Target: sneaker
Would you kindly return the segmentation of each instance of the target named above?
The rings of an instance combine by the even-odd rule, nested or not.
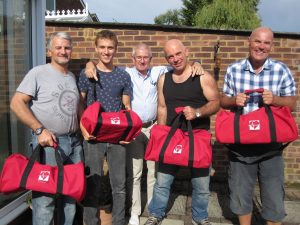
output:
[[[131,214],[131,216],[129,222],[130,225],[139,225],[139,216],[134,214]]]
[[[148,217],[147,221],[143,224],[145,225],[160,225],[162,221],[162,219],[151,216],[149,217]]]
[[[193,218],[192,220],[192,224],[195,225],[211,225],[211,224],[208,219],[207,217],[206,219],[204,219],[199,222],[196,222]]]

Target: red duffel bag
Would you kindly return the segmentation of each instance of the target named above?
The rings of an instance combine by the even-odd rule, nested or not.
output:
[[[219,143],[230,144],[256,144],[279,143],[285,143],[295,141],[298,137],[298,130],[297,125],[288,106],[275,107],[277,106],[262,105],[264,106],[247,114],[242,115],[242,107],[235,112],[231,112],[222,110],[217,114],[216,119],[215,130],[216,138]],[[252,92],[261,92],[261,88],[256,90],[247,91],[247,93]]]
[[[134,111],[130,110],[122,110],[118,112],[103,112],[100,102],[95,101],[95,102],[88,106],[83,113],[81,119],[81,123],[90,135],[91,134],[96,137],[96,141],[102,142],[115,143],[119,143],[119,141],[126,141],[130,142],[141,132],[142,126],[142,122],[140,118]]]
[[[154,125],[151,129],[150,134],[150,138],[146,150],[144,159],[168,164],[198,168],[207,168],[211,165],[212,157],[211,134],[206,130],[200,129],[196,129],[192,130],[191,122],[185,120],[183,113],[179,113],[173,123],[171,127],[164,125]],[[184,119],[188,126],[188,131],[182,131],[179,124],[180,118]]]
[[[30,159],[20,154],[13,154],[8,157],[5,162],[1,173],[0,184],[0,192],[6,194],[21,191],[25,189],[35,191],[53,194],[61,194],[69,196],[81,202],[85,194],[86,186],[86,181],[84,171],[84,164],[81,162],[74,164],[63,165],[60,154],[54,149],[57,166],[53,166],[41,164],[36,161],[40,154],[42,148],[39,144],[35,149],[30,158]]]

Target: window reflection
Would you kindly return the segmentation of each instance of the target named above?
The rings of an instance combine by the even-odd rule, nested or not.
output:
[[[30,26],[31,28],[29,0],[0,0],[0,75],[0,126],[0,169],[2,170],[4,161],[11,153],[18,152],[25,154],[28,150],[28,130],[19,122],[17,120],[14,115],[10,113],[9,104],[11,98],[20,82],[29,69],[31,63]],[[15,195],[4,196],[0,194],[0,207],[15,196]]]

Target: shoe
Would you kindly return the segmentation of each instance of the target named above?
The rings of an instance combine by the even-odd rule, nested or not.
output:
[[[160,225],[162,223],[162,219],[151,216],[149,217],[148,217],[147,221],[143,224],[145,225]]]
[[[129,222],[130,225],[139,225],[139,216],[134,214],[131,214],[131,216]]]
[[[208,219],[207,217],[206,219],[204,219],[199,222],[196,222],[193,218],[192,220],[192,224],[195,225],[211,225],[211,224]]]

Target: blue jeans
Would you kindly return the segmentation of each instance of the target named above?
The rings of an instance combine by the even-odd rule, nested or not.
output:
[[[50,194],[38,192],[32,192],[32,205],[33,225],[52,225],[53,223],[54,212],[56,201],[55,196]],[[81,142],[79,138],[75,135],[62,135],[56,137],[58,144],[58,150],[62,158],[64,164],[69,164],[76,163],[83,160],[83,154]],[[72,225],[74,218],[76,210],[76,200],[67,196],[62,196],[58,197],[57,206],[57,213],[58,217],[57,219],[58,225]],[[54,150],[52,147],[45,147],[41,159],[42,163],[54,166],[56,165]],[[36,137],[37,136],[33,135],[32,142],[33,149],[37,146],[38,142]]]
[[[101,191],[100,180],[103,173],[103,163],[106,154],[109,169],[110,185],[111,183],[113,201],[112,214],[112,225],[125,225],[125,208],[126,190],[125,192],[126,184],[126,151],[124,146],[116,144],[102,143],[96,143],[84,142],[84,146],[85,164],[89,169],[89,174],[87,177],[87,188],[86,195],[84,201],[84,207],[83,218],[86,225],[99,225],[99,196],[101,196]]]
[[[159,163],[158,170],[156,182],[154,186],[154,191],[152,200],[149,205],[148,210],[150,215],[158,218],[162,218],[165,216],[165,212],[169,199],[171,186],[177,172],[180,167],[172,165],[165,164]],[[191,180],[193,189],[192,194],[192,218],[197,222],[202,220],[208,218],[208,211],[209,193],[210,195],[209,188],[210,176],[209,174],[210,168],[204,169],[191,168]]]

